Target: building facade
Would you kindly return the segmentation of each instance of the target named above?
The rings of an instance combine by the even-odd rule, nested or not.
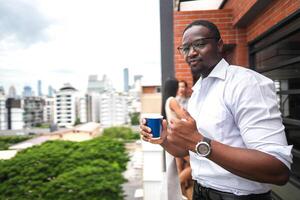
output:
[[[50,124],[54,123],[54,107],[55,99],[52,97],[46,97],[45,99],[44,97],[45,104],[43,110],[43,119],[44,123],[46,123]]]
[[[6,99],[4,95],[0,93],[0,130],[6,130],[7,128],[7,115],[6,102],[5,104],[6,100]]]
[[[126,95],[120,93],[112,92],[108,93],[109,92],[101,94],[100,101],[100,121],[101,125],[105,127],[112,126],[123,125],[128,123],[129,121],[129,116],[127,102],[127,95]]]
[[[78,105],[77,103],[78,109],[78,116],[80,120],[81,123],[86,123],[87,121],[87,100],[86,96],[80,96],[78,99]]]
[[[74,124],[76,120],[76,115],[77,117],[76,110],[77,112],[76,106],[77,90],[69,84],[65,84],[55,95],[54,110],[54,123],[55,123],[60,127],[72,127]]]
[[[124,92],[128,92],[129,90],[129,72],[128,68],[124,68],[123,71],[123,80],[124,88]]]
[[[23,117],[24,113],[23,104],[21,99],[7,98],[9,99],[6,99],[7,120],[7,129],[10,130],[19,130],[24,128],[24,122]]]
[[[44,110],[45,100],[41,97],[32,96],[30,97],[24,97],[23,101],[24,101],[23,105],[24,111],[24,122],[26,127],[34,127],[42,124],[44,120]]]
[[[25,86],[23,89],[23,97],[29,97],[33,96],[33,92],[31,87],[29,86]]]

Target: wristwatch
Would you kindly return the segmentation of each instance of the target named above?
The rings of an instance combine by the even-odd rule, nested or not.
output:
[[[197,144],[195,148],[195,152],[198,153],[196,154],[202,157],[208,157],[210,155],[211,151],[211,140],[209,138],[203,137],[203,139],[199,142]]]

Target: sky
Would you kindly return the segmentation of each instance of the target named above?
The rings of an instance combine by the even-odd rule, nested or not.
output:
[[[81,91],[86,91],[89,75],[97,75],[100,80],[105,73],[118,91],[123,89],[123,68],[129,68],[130,85],[133,81],[133,75],[143,75],[143,79],[156,83],[160,83],[161,76],[160,51],[160,43],[159,0],[114,0],[110,1],[94,0],[0,0],[0,85],[5,88],[6,94],[11,85],[15,86],[19,95],[23,91],[23,87],[29,85],[37,92],[37,81],[42,80],[43,94],[47,93],[48,84],[58,90],[65,83],[69,83]]]

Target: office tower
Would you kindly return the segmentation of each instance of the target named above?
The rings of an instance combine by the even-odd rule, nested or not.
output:
[[[143,76],[141,75],[134,75],[134,82],[141,80]]]
[[[38,96],[42,96],[43,95],[42,92],[42,81],[40,80],[38,80],[38,89],[37,87],[38,91]]]
[[[90,75],[88,81],[88,93],[102,93],[106,91],[110,91],[112,90],[112,86],[109,79],[108,79],[106,75],[103,75],[102,80],[98,80],[98,76],[96,75]]]
[[[53,97],[55,91],[51,85],[49,85],[48,88],[48,97]]]
[[[128,92],[129,90],[129,73],[128,68],[124,68],[123,72],[124,78],[123,82],[124,80],[124,92]]]
[[[15,87],[13,86],[14,85],[10,86],[8,93],[8,97],[11,98],[16,98],[17,96]]]
[[[29,97],[33,96],[32,88],[29,86],[25,86],[23,90],[23,97]]]

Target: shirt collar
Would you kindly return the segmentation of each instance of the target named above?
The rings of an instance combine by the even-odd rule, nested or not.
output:
[[[218,78],[224,80],[225,80],[226,76],[227,68],[229,65],[226,61],[225,59],[221,59],[219,62],[210,73],[206,78],[210,78],[208,77],[214,78]],[[192,90],[194,90],[198,88],[201,84],[203,78],[201,77],[200,77],[192,88]]]
[[[226,59],[221,59],[219,62],[214,68],[211,72],[207,77],[213,77],[218,78],[224,80],[225,80],[226,76],[227,67],[230,65],[224,60]]]

